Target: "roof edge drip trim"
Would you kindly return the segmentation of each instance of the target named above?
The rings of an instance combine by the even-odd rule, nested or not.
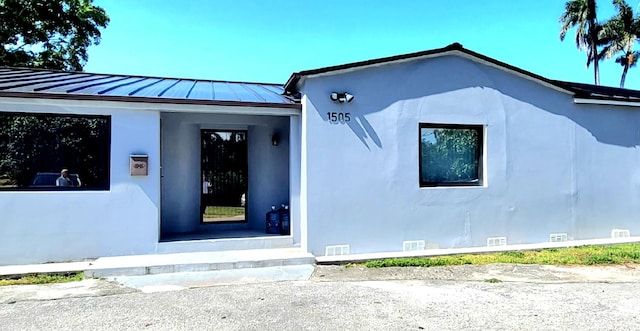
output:
[[[24,92],[0,91],[0,97],[17,98],[55,99],[72,100],[116,102],[141,102],[153,104],[171,104],[194,105],[228,106],[233,107],[249,107],[272,108],[303,109],[300,103],[281,103],[259,102],[234,101],[214,100],[188,99],[164,98],[135,97],[131,96],[92,95],[72,94],[60,94],[33,92]]]
[[[602,105],[623,106],[640,107],[640,100],[636,101],[616,100],[604,98],[589,98],[582,97],[578,98],[574,98],[574,104],[583,104]]]

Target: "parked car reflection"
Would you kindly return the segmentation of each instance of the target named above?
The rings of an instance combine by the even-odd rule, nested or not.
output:
[[[60,175],[59,173],[49,172],[38,172],[34,177],[29,187],[34,188],[44,188],[57,187],[56,182]],[[82,183],[78,175],[79,174],[69,174],[69,177],[73,183],[74,187],[81,187]]]

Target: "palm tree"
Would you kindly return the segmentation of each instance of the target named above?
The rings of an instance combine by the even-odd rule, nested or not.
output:
[[[633,10],[624,0],[612,0],[617,11],[616,15],[604,24],[601,34],[601,39],[606,45],[599,54],[599,58],[603,58],[610,59],[617,54],[621,52],[623,53],[614,61],[623,67],[623,72],[621,77],[620,86],[623,89],[628,69],[635,66],[640,52],[632,50],[640,32],[640,19],[634,15]]]
[[[576,28],[575,40],[577,48],[582,51],[587,52],[587,68],[593,62],[595,84],[599,86],[599,81],[598,52],[597,48],[599,40],[598,37],[601,27],[597,22],[596,9],[596,0],[570,0],[565,5],[565,11],[558,20],[561,24],[560,36],[560,40],[563,41],[568,31],[572,28]]]

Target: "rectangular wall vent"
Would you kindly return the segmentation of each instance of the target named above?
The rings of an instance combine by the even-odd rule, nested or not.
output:
[[[551,233],[549,237],[550,242],[564,242],[568,240],[568,234],[566,233]]]
[[[425,241],[423,240],[418,240],[414,241],[403,241],[403,251],[411,251],[424,250],[425,248]]]
[[[611,238],[619,238],[630,237],[630,230],[626,229],[612,229],[611,234]]]
[[[497,246],[506,246],[507,244],[507,237],[490,237],[492,238],[487,238],[487,245],[488,247]]]
[[[325,256],[329,256],[346,255],[350,254],[350,246],[348,245],[334,245],[332,246],[326,246],[325,249]]]

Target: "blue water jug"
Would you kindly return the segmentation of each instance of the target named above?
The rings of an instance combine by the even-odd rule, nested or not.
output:
[[[280,225],[279,230],[280,234],[285,235],[289,235],[290,233],[290,217],[289,206],[282,203],[282,207],[279,211],[280,215]]]
[[[279,234],[280,232],[280,215],[279,211],[277,211],[275,206],[274,204],[271,208],[271,210],[266,215],[266,233],[269,234]]]

